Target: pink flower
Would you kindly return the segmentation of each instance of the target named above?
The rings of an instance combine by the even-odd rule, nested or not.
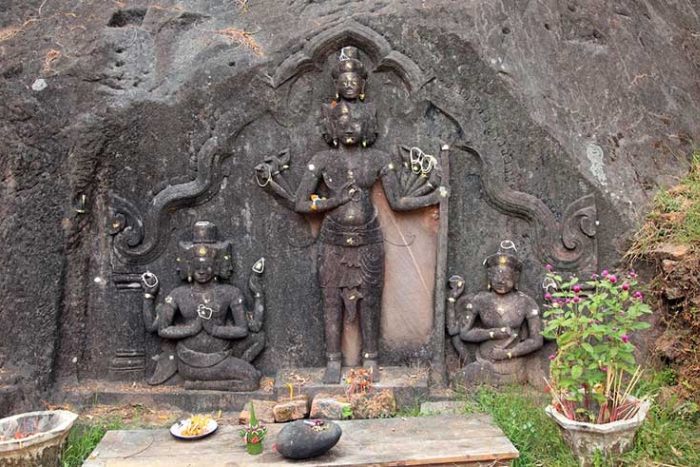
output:
[[[604,367],[601,367],[601,369],[603,372],[607,372],[607,368],[608,369],[606,366],[602,366]]]
[[[579,285],[575,285],[573,288],[573,291],[578,294],[581,290],[580,286]]]
[[[625,282],[622,286],[622,290],[626,291],[629,290],[629,285],[626,283]]]
[[[565,304],[570,304],[571,300],[567,298],[565,302]]]
[[[621,336],[622,341],[626,343],[629,342],[629,338],[626,334]]]
[[[552,296],[550,293],[546,293],[544,296],[544,299],[547,300],[551,300]]]
[[[549,356],[549,360],[553,360],[555,359],[555,355],[554,354],[550,354]]]
[[[603,270],[601,273],[602,276],[605,277],[609,274],[608,270]]]
[[[596,279],[598,278],[598,274],[594,273],[593,273],[591,277],[591,278],[595,280]]]
[[[552,271],[553,270],[553,266],[550,264],[546,264],[545,268],[549,271]]]
[[[611,283],[615,283],[617,281],[617,277],[613,274],[608,277],[608,279]]]
[[[641,301],[643,298],[643,296],[641,292],[637,291],[636,293],[635,291],[634,298],[635,298]]]
[[[637,273],[633,270],[632,269],[629,273],[629,275],[632,279],[633,278],[637,277]]]
[[[574,298],[573,296],[573,300],[576,304],[577,303],[580,301],[580,297],[579,296],[575,296]]]

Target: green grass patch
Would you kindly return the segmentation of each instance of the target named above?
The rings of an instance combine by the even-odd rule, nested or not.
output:
[[[668,190],[659,190],[655,195],[649,212],[644,223],[635,236],[633,244],[627,253],[628,257],[632,259],[643,257],[648,253],[663,244],[668,243],[679,245],[686,245],[695,250],[700,234],[700,150],[696,149],[693,153],[689,172],[684,178],[680,180],[678,185]]]
[[[560,436],[557,424],[545,414],[544,409],[549,402],[548,395],[530,388],[515,386],[497,389],[484,387],[470,393],[460,395],[460,399],[468,402],[464,413],[488,413],[519,451],[521,457],[512,463],[513,467],[579,467],[578,459],[574,458]],[[634,448],[623,456],[613,460],[598,460],[597,467],[639,466],[644,467],[700,467],[700,412],[688,409],[688,403],[667,401],[663,403],[653,403],[645,422],[637,433]],[[648,375],[638,389],[653,398],[675,383],[676,375],[671,369]],[[419,415],[418,409],[404,410],[403,416]]]
[[[62,461],[63,467],[77,467],[81,466],[103,437],[108,430],[118,430],[125,427],[119,418],[114,419],[94,424],[83,421],[78,421],[68,437],[67,446],[62,455]]]

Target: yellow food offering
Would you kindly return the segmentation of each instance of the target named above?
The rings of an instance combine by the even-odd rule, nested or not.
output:
[[[186,427],[182,431],[182,435],[190,437],[194,436],[198,436],[204,434],[208,424],[214,419],[209,415],[196,414],[191,416]]]

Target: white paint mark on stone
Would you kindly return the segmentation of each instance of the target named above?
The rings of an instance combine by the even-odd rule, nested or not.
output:
[[[31,86],[34,91],[41,91],[47,88],[48,85],[45,79],[37,79]]]
[[[589,144],[587,148],[586,153],[587,157],[591,163],[590,170],[591,174],[603,185],[607,185],[607,178],[604,171],[603,162],[603,149],[599,145],[595,144]]]
[[[94,281],[96,284],[100,284],[102,281],[103,280],[99,277],[95,277],[94,280]]]
[[[78,359],[77,357],[73,357],[72,362],[72,363],[76,364],[74,363],[77,363]]]

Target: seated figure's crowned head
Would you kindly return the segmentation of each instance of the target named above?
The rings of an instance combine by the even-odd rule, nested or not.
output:
[[[347,100],[353,100],[357,99],[364,100],[364,93],[365,85],[368,73],[364,65],[359,59],[359,53],[357,48],[350,46],[342,47],[338,62],[334,66],[332,72],[332,76],[336,86],[336,99],[340,100],[341,97]]]
[[[517,289],[521,271],[523,264],[520,259],[510,253],[498,250],[500,251],[486,258],[484,262],[487,271],[488,283],[490,289],[499,294],[504,294]]]
[[[181,255],[178,259],[178,272],[182,280],[195,281],[203,283],[217,277],[224,279],[230,278],[233,272],[231,253],[232,248],[230,241],[218,241],[217,226],[209,221],[197,221],[193,228],[191,241],[183,241],[179,243]]]

